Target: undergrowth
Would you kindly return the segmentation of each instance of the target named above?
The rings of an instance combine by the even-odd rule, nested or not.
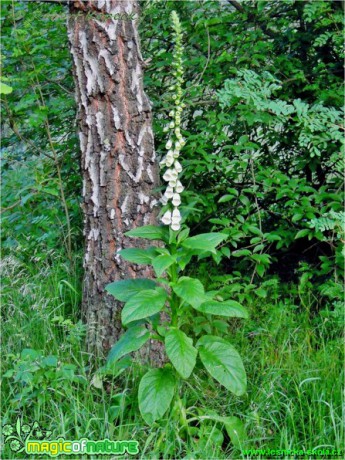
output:
[[[80,263],[72,269],[62,256],[55,253],[53,266],[47,261],[23,263],[13,254],[3,258],[1,267],[3,283],[2,347],[2,423],[14,423],[19,416],[26,423],[36,421],[47,430],[52,430],[52,440],[61,436],[70,439],[135,439],[139,441],[141,458],[244,458],[239,449],[233,447],[226,433],[215,423],[206,424],[193,435],[193,423],[197,429],[197,423],[192,420],[190,436],[180,429],[175,418],[165,418],[152,429],[145,425],[139,414],[136,400],[137,384],[146,369],[135,362],[119,376],[100,385],[94,381],[90,358],[84,349],[84,327],[80,321]],[[231,319],[229,333],[234,344],[243,356],[248,376],[248,391],[242,398],[231,395],[200,369],[191,382],[185,384],[182,394],[185,405],[196,410],[207,407],[223,415],[236,415],[245,422],[248,442],[243,448],[300,449],[343,447],[342,403],[341,328],[334,317],[324,309],[313,315],[305,301],[313,298],[305,291],[302,299],[291,289],[292,294],[279,295],[275,283],[264,300],[251,293],[244,302],[250,312],[250,320]],[[14,457],[8,446],[4,446],[2,458],[23,458],[20,453]],[[94,367],[104,364],[98,361]]]

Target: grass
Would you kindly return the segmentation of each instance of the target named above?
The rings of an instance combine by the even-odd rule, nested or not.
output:
[[[52,256],[54,263],[33,261],[25,264],[12,255],[4,258],[2,262],[3,295],[2,336],[2,424],[13,423],[19,417],[26,423],[36,421],[47,430],[52,430],[52,439],[62,436],[71,439],[86,437],[90,439],[137,439],[140,443],[140,458],[211,458],[230,459],[247,458],[230,441],[222,426],[207,421],[201,425],[195,421],[190,424],[190,436],[186,436],[179,421],[181,415],[178,409],[173,410],[165,419],[152,428],[148,427],[140,417],[136,401],[136,393],[140,377],[146,370],[135,363],[117,378],[100,388],[93,386],[93,372],[83,346],[85,329],[79,320],[81,266],[79,255],[73,270],[58,253]],[[248,377],[248,393],[242,397],[232,396],[200,369],[192,380],[185,383],[180,394],[187,408],[186,418],[192,419],[206,409],[215,411],[221,415],[236,415],[245,422],[248,438],[245,448],[282,449],[343,448],[342,387],[343,378],[341,329],[329,318],[309,313],[312,309],[306,300],[311,298],[309,293],[298,300],[295,295],[285,294],[283,299],[276,294],[264,300],[252,299],[247,305],[251,312],[251,320],[233,322],[229,338],[243,357]],[[58,360],[57,365],[38,370],[35,363],[53,354]],[[3,448],[2,458],[26,458],[23,454],[14,455],[6,444]],[[27,348],[38,350],[42,356],[31,358],[20,353]]]

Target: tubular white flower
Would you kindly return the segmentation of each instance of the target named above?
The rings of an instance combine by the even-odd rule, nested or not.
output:
[[[174,191],[173,187],[168,186],[164,194],[164,196],[168,199],[170,199],[174,197]]]
[[[176,182],[175,191],[178,193],[183,193],[181,192],[185,189],[184,188],[181,182],[179,180]]]
[[[163,176],[163,179],[168,182],[171,181],[176,181],[178,176],[178,174],[176,170],[174,169],[168,169]]]
[[[181,230],[180,229],[181,227],[179,223],[172,223],[171,225],[171,229],[175,231]]]
[[[178,193],[174,193],[176,194],[173,194],[172,199],[172,204],[175,206],[179,206],[181,203],[181,198],[179,194]]]
[[[172,179],[170,171],[171,170],[167,170],[163,176],[163,179],[168,182],[171,180],[172,180]]]
[[[180,212],[177,207],[175,207],[172,213],[172,217],[175,218],[181,218],[181,216]]]
[[[172,214],[170,210],[166,211],[166,212],[161,219],[161,220],[165,225],[169,225],[171,224]]]
[[[166,149],[169,150],[171,149],[172,145],[172,141],[173,140],[169,139],[166,144]]]
[[[175,161],[174,166],[175,172],[176,170],[178,174],[179,173],[182,171],[182,167],[180,163],[177,161]]]
[[[170,158],[170,157],[166,160],[165,164],[167,167],[171,167],[174,163],[174,157]]]

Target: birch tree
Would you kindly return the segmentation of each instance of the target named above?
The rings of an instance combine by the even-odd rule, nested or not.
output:
[[[130,278],[153,276],[150,269],[123,261],[118,254],[121,249],[133,246],[133,240],[125,236],[125,232],[139,226],[155,223],[155,206],[157,202],[155,195],[159,177],[154,148],[150,103],[143,89],[143,63],[137,29],[138,5],[136,1],[104,0],[84,1],[76,0],[70,4],[68,30],[71,54],[73,58],[81,154],[81,166],[83,178],[83,201],[85,248],[82,312],[88,326],[87,342],[89,350],[107,351],[120,335],[120,305],[105,292],[105,286],[112,281]],[[142,240],[137,240],[135,246],[145,245]]]

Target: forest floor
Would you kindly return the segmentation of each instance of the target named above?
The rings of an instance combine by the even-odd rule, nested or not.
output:
[[[224,416],[236,415],[246,424],[247,440],[243,448],[234,447],[220,424],[204,423],[200,426],[192,423],[189,437],[181,427],[179,419],[173,412],[151,429],[141,419],[136,400],[138,378],[146,370],[137,364],[132,365],[125,373],[104,385],[99,385],[93,378],[95,368],[104,364],[101,359],[90,369],[88,357],[84,350],[84,328],[79,319],[81,269],[75,267],[71,269],[64,259],[54,254],[54,263],[36,262],[25,264],[14,256],[5,257],[2,262],[3,296],[3,314],[2,333],[3,337],[2,366],[4,374],[2,392],[2,422],[13,425],[19,416],[23,423],[38,422],[42,429],[52,431],[51,439],[62,437],[69,439],[134,439],[139,441],[140,458],[270,458],[267,453],[245,454],[245,449],[303,450],[314,449],[343,449],[342,396],[341,390],[343,381],[341,328],[335,319],[325,318],[312,311],[313,294],[309,292],[289,294],[288,288],[282,293],[278,288],[263,299],[254,298],[246,305],[250,312],[250,320],[239,320],[231,326],[231,340],[243,357],[248,379],[248,392],[240,398],[230,394],[201,370],[181,391],[181,397],[187,408],[187,418],[200,409],[208,408]],[[15,454],[5,445],[1,458],[25,458],[24,454]],[[339,458],[335,455],[319,458]],[[79,256],[77,267],[81,265]]]

